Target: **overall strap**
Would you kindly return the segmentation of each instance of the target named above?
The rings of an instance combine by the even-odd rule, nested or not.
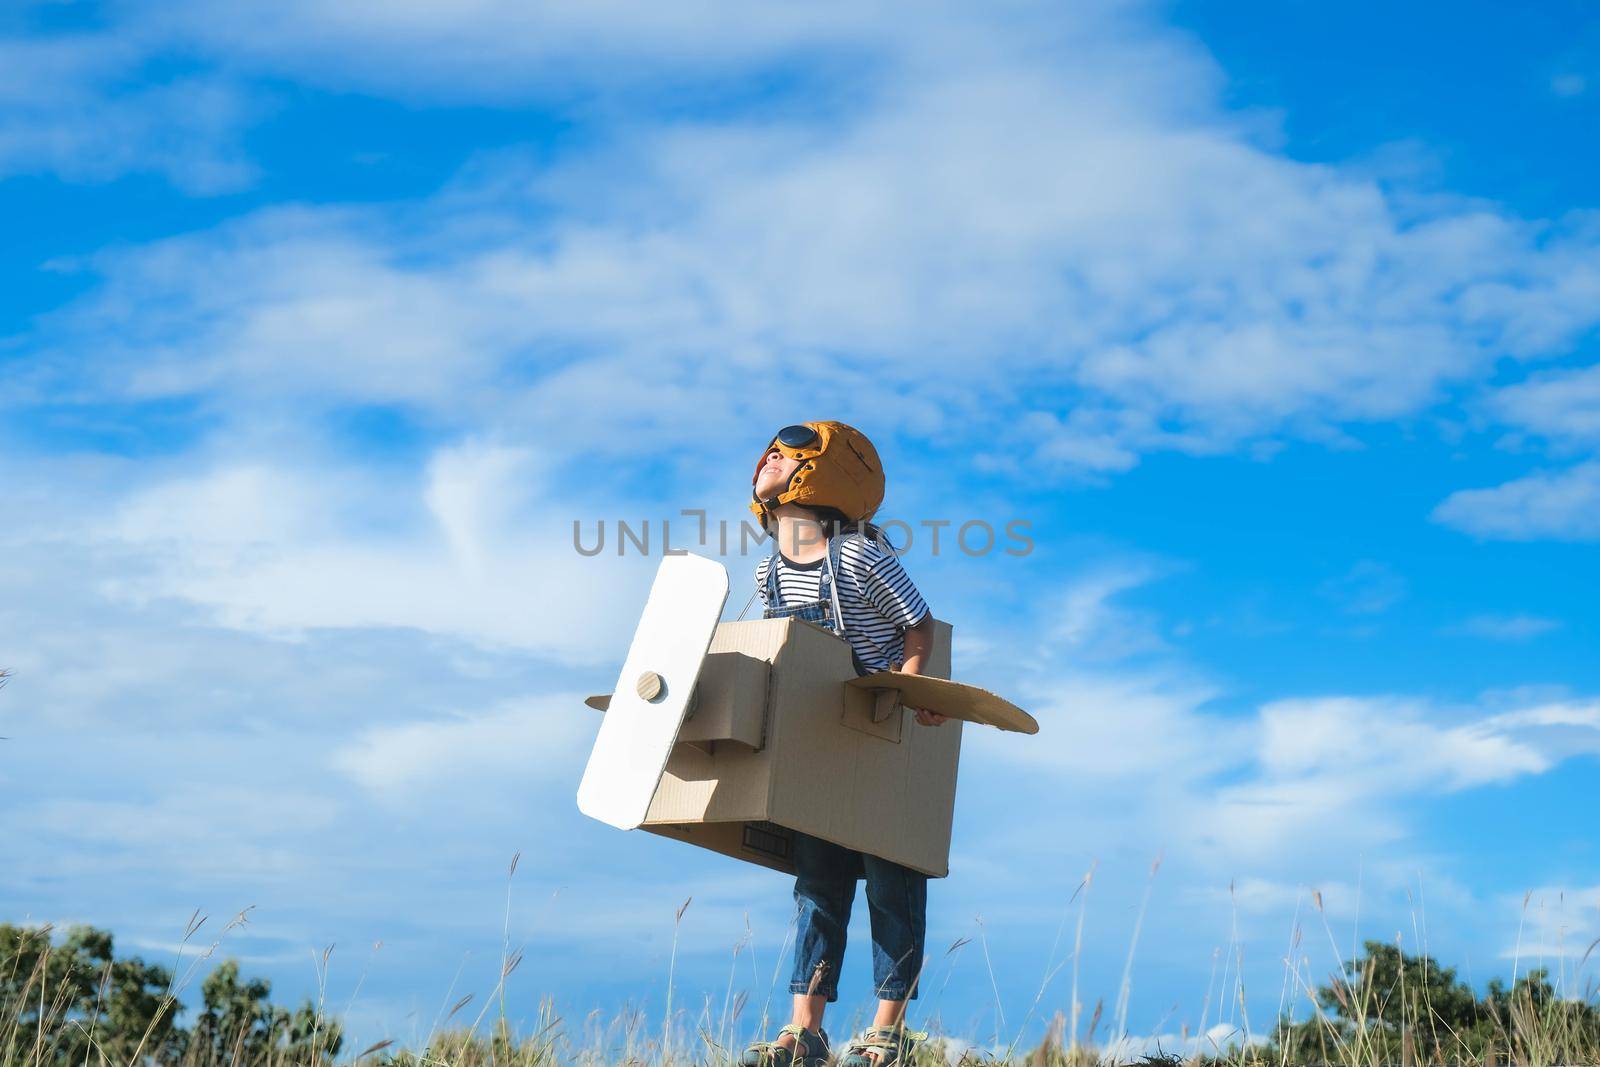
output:
[[[841,551],[841,543],[843,535],[837,535],[829,538],[827,560],[825,566],[828,572],[823,579],[828,581],[836,633],[841,637],[846,636],[846,626],[838,591],[838,574]]]
[[[768,561],[768,565],[765,577],[766,601],[769,608],[781,607],[781,596],[778,580],[778,568],[780,557],[778,546],[778,539],[774,535],[772,551]]]
[[[843,633],[843,624],[837,591],[840,548],[838,537],[832,537],[828,542],[829,549],[819,581],[819,596],[831,599],[835,616]],[[781,557],[778,538],[774,535],[772,552],[769,557],[765,580],[767,607],[782,607],[782,601],[778,573]]]

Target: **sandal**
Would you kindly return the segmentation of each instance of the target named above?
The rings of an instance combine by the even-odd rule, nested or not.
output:
[[[825,1030],[812,1031],[791,1023],[780,1029],[779,1036],[792,1035],[796,1038],[796,1048],[792,1050],[775,1042],[758,1042],[746,1049],[739,1062],[740,1067],[824,1067],[832,1054]]]
[[[840,1062],[840,1067],[906,1067],[910,1062],[910,1054],[928,1038],[928,1033],[908,1030],[902,1026],[870,1028],[847,1046],[844,1057]]]

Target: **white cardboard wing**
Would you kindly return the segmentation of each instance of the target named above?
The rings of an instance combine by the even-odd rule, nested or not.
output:
[[[674,745],[729,591],[727,569],[715,560],[689,553],[662,558],[576,796],[582,813],[622,829],[634,829],[643,822]]]

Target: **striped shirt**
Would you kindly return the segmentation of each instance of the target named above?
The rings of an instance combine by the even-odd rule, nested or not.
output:
[[[841,543],[837,586],[847,637],[861,665],[869,671],[889,669],[904,660],[904,630],[919,623],[930,611],[893,551],[865,536],[847,536]],[[820,582],[825,558],[802,565],[780,556],[777,584],[783,606],[820,600]],[[773,557],[769,554],[758,563],[754,579],[764,605],[767,601],[766,578]]]

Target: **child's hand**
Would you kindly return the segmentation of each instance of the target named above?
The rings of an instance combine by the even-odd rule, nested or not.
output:
[[[943,724],[947,719],[945,715],[928,709],[916,708],[911,708],[915,714],[916,721],[924,725],[935,726]]]

